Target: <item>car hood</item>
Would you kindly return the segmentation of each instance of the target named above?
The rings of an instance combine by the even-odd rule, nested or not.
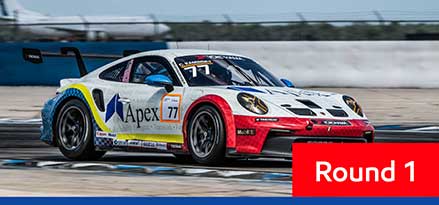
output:
[[[365,115],[362,116],[356,113],[344,102],[343,97],[345,95],[335,93],[283,87],[260,87],[238,86],[217,86],[215,87],[204,87],[203,90],[204,95],[209,94],[218,94],[227,100],[236,114],[250,114],[250,112],[245,110],[237,101],[237,95],[240,93],[247,93],[255,96],[261,99],[269,108],[269,112],[265,116],[283,116],[288,117],[290,116],[308,118],[319,118],[342,119],[366,119]]]

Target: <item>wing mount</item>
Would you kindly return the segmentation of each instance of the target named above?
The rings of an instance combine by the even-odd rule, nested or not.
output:
[[[82,77],[88,74],[88,72],[83,59],[85,58],[102,59],[110,59],[114,60],[140,52],[141,51],[135,50],[124,50],[122,55],[95,54],[82,54],[78,48],[74,47],[61,47],[59,53],[53,52],[42,51],[38,49],[32,48],[22,48],[23,60],[36,64],[40,64],[44,62],[43,57],[74,57],[76,60],[79,72],[81,77]]]

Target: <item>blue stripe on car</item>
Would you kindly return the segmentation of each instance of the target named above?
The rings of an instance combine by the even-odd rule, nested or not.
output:
[[[254,88],[248,87],[240,87],[234,86],[232,87],[227,87],[227,89],[229,89],[239,91],[255,92],[260,93],[265,93],[264,91],[258,90]]]

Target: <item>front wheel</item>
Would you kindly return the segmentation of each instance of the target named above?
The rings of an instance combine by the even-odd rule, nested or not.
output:
[[[57,143],[60,150],[65,157],[74,160],[95,160],[101,158],[106,152],[95,150],[93,134],[93,126],[89,111],[85,104],[81,101],[76,99],[73,99],[64,104],[60,110],[57,116],[55,128]]]
[[[215,108],[211,106],[206,105],[199,108],[192,116],[189,122],[188,127],[188,144],[189,150],[194,160],[198,162],[198,163],[215,165],[224,161],[225,153],[225,130],[223,121],[219,112]]]

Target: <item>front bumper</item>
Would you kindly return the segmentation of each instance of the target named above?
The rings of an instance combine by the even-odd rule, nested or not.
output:
[[[362,120],[341,120],[317,119],[295,118],[266,118],[243,116],[234,116],[236,131],[236,147],[228,147],[228,156],[235,156],[250,155],[273,157],[291,157],[291,143],[362,143],[373,142],[374,136],[374,128],[369,122]],[[324,121],[348,123],[344,125],[331,125],[321,124]]]

